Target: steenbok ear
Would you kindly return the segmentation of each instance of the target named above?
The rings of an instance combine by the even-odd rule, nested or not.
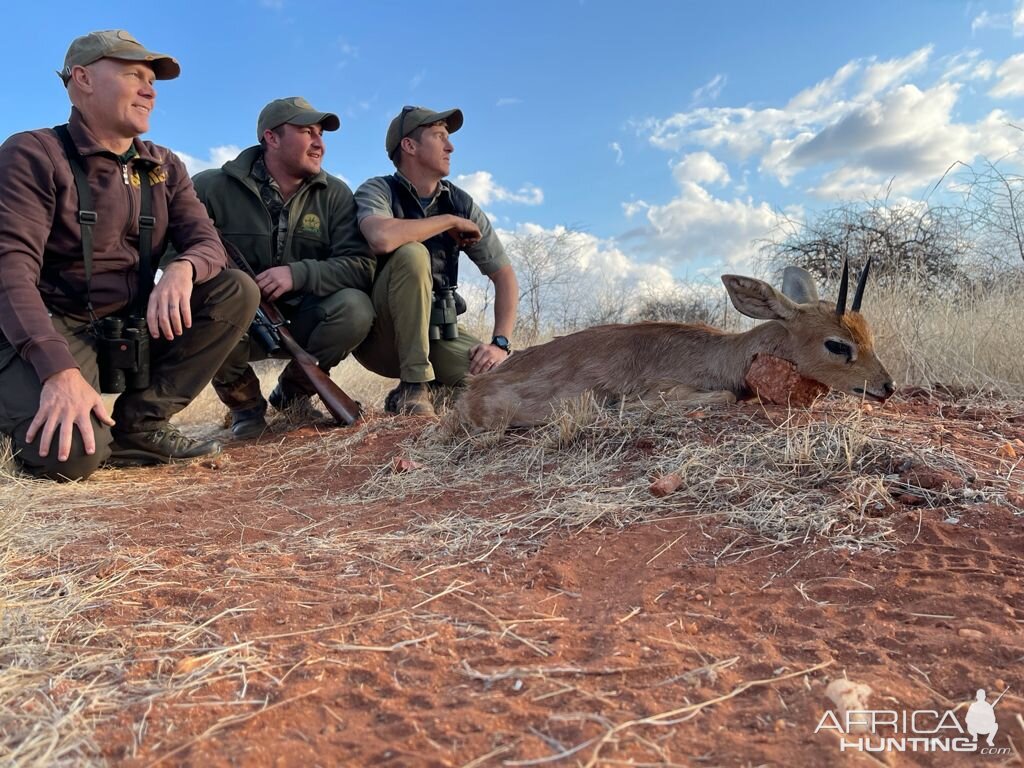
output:
[[[766,282],[752,278],[734,275],[723,275],[722,280],[736,309],[748,317],[767,320],[790,320],[798,313],[798,307],[794,302],[776,290]]]
[[[812,276],[807,270],[794,266],[787,266],[784,270],[783,274],[782,293],[797,303],[804,304],[817,304],[819,299],[816,287]]]

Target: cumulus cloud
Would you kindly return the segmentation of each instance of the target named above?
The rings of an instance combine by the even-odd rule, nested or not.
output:
[[[225,163],[237,157],[241,151],[240,147],[233,145],[225,145],[211,148],[208,152],[208,158],[204,159],[179,151],[174,151],[185,165],[190,176],[202,171],[220,167]]]
[[[730,182],[728,168],[710,153],[702,151],[685,155],[673,166],[673,175],[679,183],[693,182],[700,184],[726,184]]]
[[[1003,110],[995,109],[973,122],[958,119],[959,101],[965,80],[999,77],[990,94],[997,96],[1024,95],[1024,55],[1013,56],[997,68],[974,51],[933,63],[931,45],[904,56],[886,60],[866,59],[847,62],[827,78],[795,94],[784,106],[699,108],[639,123],[639,131],[654,146],[675,154],[714,150],[721,162],[756,163],[758,173],[788,186],[798,179],[818,194],[848,197],[891,184],[894,191],[906,195],[935,181],[953,161],[970,162],[979,156],[999,157],[1017,148],[1020,139]],[[692,179],[702,183],[711,183],[711,179]]]
[[[516,191],[512,191],[498,184],[491,173],[486,171],[479,171],[471,174],[456,176],[453,180],[456,185],[462,188],[470,194],[478,205],[486,206],[496,202],[514,203],[526,205],[540,205],[543,201],[543,192],[541,188],[531,184],[525,184]]]
[[[696,182],[683,182],[677,196],[666,204],[634,203],[633,212],[644,210],[647,226],[643,233],[643,250],[657,253],[669,262],[678,265],[691,264],[706,265],[713,270],[719,267],[749,268],[755,242],[769,236],[781,224],[782,215],[764,202],[755,202],[751,197],[727,199],[717,197]]]

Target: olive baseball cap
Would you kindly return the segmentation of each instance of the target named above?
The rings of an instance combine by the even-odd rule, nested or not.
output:
[[[73,66],[86,66],[104,58],[146,62],[152,66],[156,79],[167,80],[177,78],[180,73],[180,66],[176,59],[168,55],[148,50],[126,30],[104,30],[89,33],[73,40],[66,54],[63,69],[57,73],[67,87]]]
[[[262,140],[265,130],[271,130],[286,123],[304,126],[319,124],[326,131],[334,131],[340,129],[340,120],[336,114],[316,110],[306,99],[297,96],[273,100],[265,106],[259,115],[257,127],[257,138]]]
[[[462,111],[456,108],[440,112],[417,106],[406,106],[390,123],[386,137],[386,150],[389,157],[393,158],[402,140],[418,127],[444,121],[449,133],[454,133],[462,127],[464,120]]]

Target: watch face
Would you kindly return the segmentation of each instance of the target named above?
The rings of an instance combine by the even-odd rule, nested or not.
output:
[[[509,351],[510,345],[508,339],[504,336],[494,336],[491,343],[496,346],[505,351]]]

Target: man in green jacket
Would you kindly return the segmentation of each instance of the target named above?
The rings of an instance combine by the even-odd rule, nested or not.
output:
[[[338,130],[341,121],[335,114],[317,111],[301,96],[273,100],[259,114],[257,129],[259,145],[250,147],[220,169],[201,172],[194,178],[195,188],[223,238],[236,246],[256,273],[262,298],[275,301],[289,322],[292,333],[327,373],[365,339],[375,318],[369,294],[373,282],[374,259],[358,227],[353,193],[342,180],[323,171],[324,131]],[[248,362],[267,356],[254,340],[243,339],[212,380],[218,396],[231,410],[231,428],[236,439],[257,436],[266,428],[267,400],[263,399],[258,378]],[[309,402],[313,389],[296,364],[288,363],[268,399],[275,409],[316,416]]]

